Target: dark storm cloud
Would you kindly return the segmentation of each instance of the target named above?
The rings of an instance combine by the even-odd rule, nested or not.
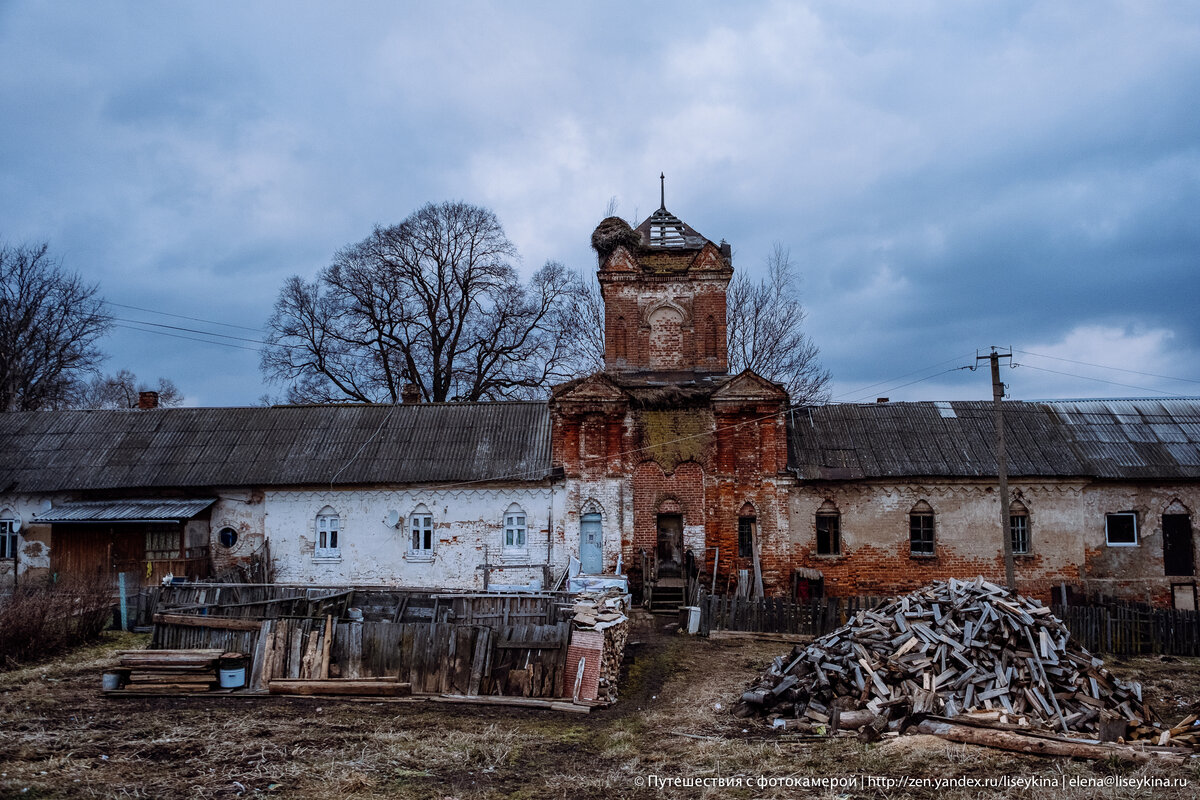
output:
[[[1192,3],[845,3],[521,5],[257,4],[240,7],[203,4],[75,6],[16,2],[0,9],[0,237],[17,241],[49,239],[55,251],[117,302],[240,325],[261,326],[288,274],[314,275],[338,248],[432,200],[461,199],[494,207],[531,271],[548,258],[590,269],[588,236],[613,195],[623,216],[644,217],[658,205],[657,174],[667,172],[667,206],[709,237],[733,242],[737,268],[756,271],[775,240],[786,244],[803,273],[810,328],[845,400],[870,383],[895,397],[988,396],[979,373],[950,372],[892,392],[891,387],[973,360],[974,349],[1000,343],[1040,354],[1010,376],[1016,396],[1137,394],[1128,386],[1197,394],[1200,386],[1086,367],[1080,361],[1198,379],[1200,210],[1200,13]],[[197,403],[247,403],[263,393],[254,352],[121,328],[106,342],[112,368],[173,377]],[[1037,370],[1034,366],[1113,380],[1122,387]],[[170,324],[171,318],[129,312],[128,316]]]

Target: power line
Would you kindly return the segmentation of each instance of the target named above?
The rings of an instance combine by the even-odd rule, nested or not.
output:
[[[914,370],[896,377],[865,386],[852,391],[841,394],[832,399],[849,397],[853,395],[858,395],[862,392],[900,380],[915,374],[953,362],[957,361],[961,361],[974,355],[974,353],[968,353]],[[945,373],[936,373],[940,375]]]
[[[203,335],[248,342],[265,346],[267,343],[261,340],[213,332],[205,331],[197,329],[160,323],[130,319],[119,317],[112,318],[120,322],[131,323],[193,333],[203,334]]]
[[[1195,383],[1200,384],[1200,380],[1190,379],[1151,373],[1111,366],[1040,354],[1018,349],[1017,352],[1032,356],[1081,365],[1145,376],[1183,382]]]
[[[889,392],[904,388],[950,373],[963,370],[971,369],[972,367],[967,365],[947,369],[906,383],[888,388]],[[871,395],[868,394],[850,402],[863,402],[870,399]]]
[[[173,313],[152,309],[108,301],[106,299],[105,303],[111,306],[135,310],[183,319],[234,328],[237,328],[262,333],[261,328],[257,328],[212,320]]]
[[[1153,392],[1174,397],[1187,397],[1180,394],[1159,389],[1128,384],[1098,378],[1059,371],[1027,364],[1013,364],[1013,367],[1022,367],[1073,378],[1088,380],[1101,383],[1144,391]]]
[[[114,327],[166,336],[217,345],[254,352],[260,352],[260,348],[249,347],[229,342],[225,342],[172,333],[165,331],[136,327],[127,324],[115,323]]]

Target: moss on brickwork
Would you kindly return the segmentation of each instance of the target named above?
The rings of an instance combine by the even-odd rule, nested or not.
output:
[[[704,464],[706,450],[711,441],[711,433],[714,423],[710,412],[685,409],[670,410],[648,410],[641,412],[641,426],[644,438],[644,446],[649,449],[649,453],[667,474],[673,472],[679,464],[688,461]]]

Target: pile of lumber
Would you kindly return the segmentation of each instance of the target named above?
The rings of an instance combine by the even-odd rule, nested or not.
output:
[[[618,694],[618,680],[625,647],[627,642],[629,625],[624,619],[622,623],[603,629],[604,643],[601,660],[597,702],[604,704],[611,704],[616,702]]]
[[[407,697],[412,695],[411,683],[399,681],[398,677],[374,677],[353,679],[274,679],[269,682],[269,693],[274,694],[339,696]]]
[[[997,724],[1078,732],[1110,741],[1135,738],[1168,742],[1173,735],[1156,720],[1138,683],[1122,681],[1111,674],[1100,660],[1072,641],[1065,625],[1037,600],[1015,595],[979,577],[972,581],[941,580],[917,591],[856,613],[847,625],[781,657],[751,685],[733,711],[739,716],[766,715],[778,727],[860,727],[868,739],[888,728],[902,729],[910,716],[940,715],[945,718],[991,712]]]
[[[143,650],[121,651],[119,655],[120,672],[128,671],[124,681],[126,691],[173,693],[206,692],[217,686],[217,663],[224,654],[222,649],[186,649],[182,650]]]

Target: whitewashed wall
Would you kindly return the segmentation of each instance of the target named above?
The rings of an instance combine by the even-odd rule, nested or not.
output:
[[[9,510],[21,521],[21,528],[18,534],[18,577],[30,572],[43,573],[50,569],[50,544],[49,540],[50,526],[32,524],[33,515],[47,508],[47,503],[60,503],[63,496],[51,494],[0,494],[0,511]],[[0,586],[11,586],[13,582],[13,559],[0,560]]]
[[[420,488],[360,490],[270,490],[265,493],[265,529],[275,567],[275,581],[323,584],[392,584],[413,587],[483,589],[482,564],[551,564],[556,573],[566,567],[570,555],[578,555],[578,541],[564,541],[562,488],[528,485],[446,490]],[[433,517],[433,558],[410,551],[409,518],[422,505]],[[337,513],[340,524],[338,553],[328,558],[317,553],[317,516],[326,506]],[[513,502],[525,511],[527,522],[527,542],[524,551],[504,549],[504,515]],[[523,584],[542,577],[541,568],[492,571],[490,583]],[[392,509],[400,513],[399,527],[389,527],[385,520]]]

